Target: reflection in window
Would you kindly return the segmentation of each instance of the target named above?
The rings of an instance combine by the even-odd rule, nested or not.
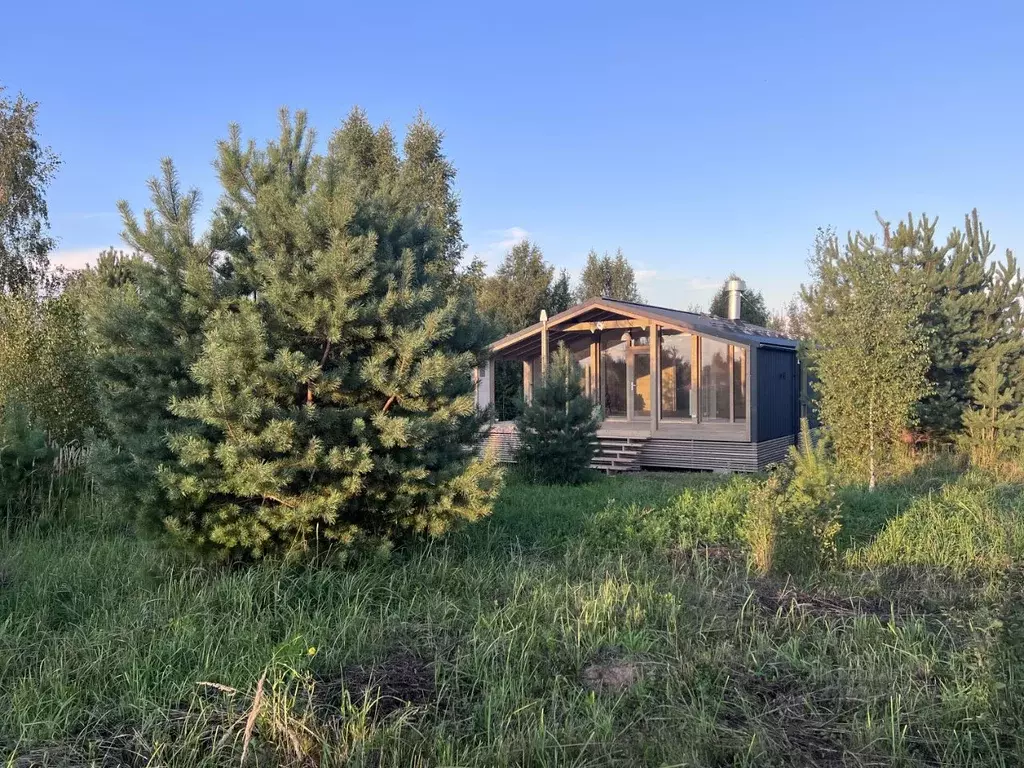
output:
[[[682,418],[687,420],[694,415],[691,407],[691,375],[692,335],[674,331],[663,331],[661,337],[660,363],[661,367],[661,418],[666,419]]]
[[[581,380],[585,394],[589,397],[593,398],[593,374],[591,366],[591,348],[590,335],[574,340],[569,346],[570,353],[580,370]]]
[[[649,417],[651,405],[651,376],[650,353],[633,354],[633,417]]]
[[[730,394],[729,345],[724,342],[704,337],[701,341],[700,416],[703,421],[730,420]]]
[[[531,381],[530,400],[532,400],[533,392],[539,388],[543,382],[543,375],[541,367],[541,359],[539,355],[531,360]]]
[[[628,346],[628,337],[624,341],[620,332],[607,332],[602,335],[602,355],[600,368],[603,376],[604,409],[606,418],[622,418],[627,416],[627,368],[626,357]]]
[[[746,420],[747,397],[746,392],[747,370],[747,349],[739,346],[733,346],[733,419],[737,422],[742,422]]]

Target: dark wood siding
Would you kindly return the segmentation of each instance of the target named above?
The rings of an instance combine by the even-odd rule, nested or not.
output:
[[[767,347],[761,347],[756,350],[757,358],[757,439],[759,443],[798,433],[799,428],[800,386],[800,375],[796,351]]]

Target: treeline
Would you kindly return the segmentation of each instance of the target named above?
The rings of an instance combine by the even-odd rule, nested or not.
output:
[[[567,270],[563,269],[556,274],[556,268],[547,262],[537,244],[524,240],[511,248],[492,276],[480,279],[478,298],[480,309],[492,322],[496,332],[502,335],[520,330],[538,321],[541,309],[552,315],[593,297],[604,297],[639,303],[643,300],[637,287],[634,269],[620,249],[613,255],[590,252],[577,284],[572,286]]]
[[[992,470],[1020,458],[1024,443],[1024,282],[1011,250],[999,257],[975,210],[965,217],[964,229],[954,228],[943,238],[937,235],[937,223],[925,216],[909,216],[895,227],[881,219],[879,234],[853,233],[842,240],[831,230],[820,230],[809,263],[811,278],[790,310],[791,327],[805,338],[805,353],[815,379],[816,408],[835,446],[838,459],[874,486],[880,474],[890,472],[908,444],[963,449],[974,463]]]

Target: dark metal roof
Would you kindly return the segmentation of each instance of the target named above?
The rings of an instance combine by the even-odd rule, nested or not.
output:
[[[656,321],[669,327],[754,346],[770,346],[789,349],[797,349],[797,341],[764,327],[707,315],[644,304],[615,300],[602,297],[591,299],[547,319],[551,344],[568,335],[553,327],[570,319],[578,322],[606,320],[617,317],[642,318]],[[498,340],[489,346],[492,352],[504,351],[506,355],[519,356],[529,352],[539,351],[539,335],[543,323],[538,322],[528,327]]]
[[[671,319],[681,324],[688,325],[696,332],[749,344],[768,345],[796,349],[798,345],[798,341],[768,328],[740,321],[735,321],[705,314],[684,311],[650,305],[607,299],[602,300],[607,303],[631,308],[650,317]]]

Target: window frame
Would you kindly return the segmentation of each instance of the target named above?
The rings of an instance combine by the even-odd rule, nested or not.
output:
[[[659,379],[657,404],[658,412],[658,423],[667,425],[706,424],[737,425],[749,428],[751,417],[753,395],[751,378],[752,368],[751,362],[752,346],[689,330],[662,326],[659,330],[657,341],[657,354],[661,356],[662,346],[662,331],[673,331],[683,334],[689,334],[691,338],[691,390],[690,394],[692,415],[688,418],[680,417],[663,417],[662,392],[663,381]],[[729,419],[704,419],[701,415],[701,395],[704,385],[703,364],[704,338],[725,344],[726,348],[729,389]],[[736,419],[735,404],[736,399],[735,384],[736,380],[734,368],[737,362],[736,350],[744,350],[743,379],[745,389],[745,407],[741,419]]]

